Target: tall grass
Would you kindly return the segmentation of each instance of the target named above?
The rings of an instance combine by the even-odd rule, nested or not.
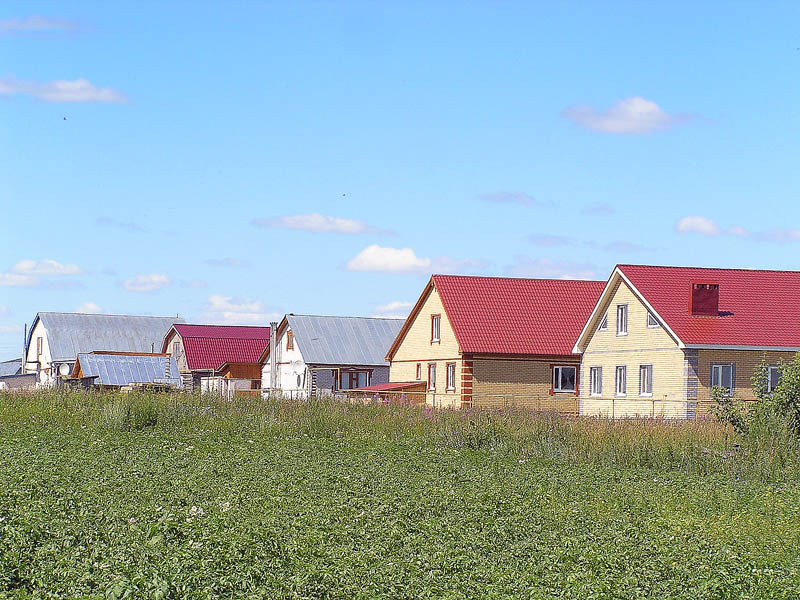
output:
[[[790,429],[776,433],[771,424],[753,427],[746,436],[737,436],[731,428],[711,420],[675,421],[654,419],[614,420],[569,417],[509,409],[497,410],[436,411],[420,407],[350,404],[330,400],[290,401],[239,396],[231,401],[207,395],[95,392],[55,389],[23,394],[0,394],[0,427],[72,427],[109,432],[175,431],[189,427],[213,435],[328,436],[402,444],[433,445],[444,450],[488,452],[577,464],[593,464],[623,468],[653,468],[773,481],[800,477],[800,445]]]

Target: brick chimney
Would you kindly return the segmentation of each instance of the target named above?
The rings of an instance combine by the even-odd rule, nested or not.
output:
[[[689,307],[689,311],[690,315],[717,316],[719,312],[719,284],[707,282],[691,282],[691,287]]]

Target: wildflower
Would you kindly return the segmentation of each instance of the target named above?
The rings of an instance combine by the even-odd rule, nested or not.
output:
[[[224,513],[230,510],[231,506],[230,502],[225,502],[220,504],[220,511]]]
[[[137,522],[137,519],[134,517],[132,517],[128,519],[129,524],[133,524]]]

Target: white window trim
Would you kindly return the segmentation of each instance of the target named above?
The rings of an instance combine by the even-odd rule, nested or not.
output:
[[[578,373],[577,366],[573,365],[553,365],[553,393],[575,393],[577,389],[577,377]],[[566,368],[575,370],[574,385],[573,389],[560,389],[560,370]],[[557,372],[559,372],[559,376],[555,377]]]
[[[652,364],[641,364],[639,368],[639,397],[653,397],[654,375],[654,370]],[[642,369],[646,367],[650,369],[650,392],[642,392]]]
[[[615,397],[627,397],[627,369],[626,365],[617,365],[615,368]],[[622,370],[625,386],[625,391],[620,394],[619,387],[620,379],[619,374],[621,369]]]
[[[651,329],[655,329],[660,328],[660,324],[657,319],[653,316],[651,312],[647,311],[646,324],[647,328]],[[650,322],[652,318],[652,323]]]
[[[431,343],[437,343],[441,341],[441,333],[440,329],[441,321],[441,315],[431,315],[432,323],[432,330]]]
[[[447,363],[446,368],[446,391],[455,391],[456,369],[456,363]],[[450,384],[450,370],[452,366],[453,377],[452,382],[452,387]]]
[[[606,313],[601,320],[598,326],[597,331],[600,332],[608,331],[608,314],[606,311]]]
[[[602,366],[589,367],[589,393],[590,397],[602,397]],[[595,391],[593,383],[596,381],[599,382],[599,389]],[[599,377],[595,379],[594,373],[597,373]]]
[[[437,377],[436,368],[436,363],[429,363],[427,369],[428,367],[428,386],[427,384],[428,391],[432,391],[435,392],[436,388],[436,375]],[[431,367],[433,371],[433,377],[431,377]]]
[[[619,337],[623,337],[628,335],[629,314],[628,309],[628,304],[627,303],[623,304],[618,304],[616,310],[616,335]],[[624,318],[625,329],[624,332],[621,332],[620,327],[620,308],[624,307],[625,320]]]

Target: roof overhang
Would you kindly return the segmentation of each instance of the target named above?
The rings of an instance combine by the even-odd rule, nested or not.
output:
[[[583,353],[591,330],[591,326],[595,321],[599,314],[601,308],[609,301],[615,286],[620,281],[624,282],[638,299],[659,322],[677,344],[679,348],[683,348],[687,347],[641,293],[622,271],[619,266],[616,266],[605,286],[603,291],[579,336],[573,349],[573,353],[579,354]]]
[[[796,346],[770,346],[748,345],[720,345],[698,344],[687,344],[683,346],[687,349],[723,350],[734,350],[757,351],[775,351],[796,352],[800,352],[800,347]]]

